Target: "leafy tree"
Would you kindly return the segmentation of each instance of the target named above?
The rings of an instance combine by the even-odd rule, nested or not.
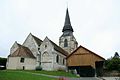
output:
[[[106,60],[105,63],[105,67],[109,70],[115,70],[120,71],[120,58],[118,56],[120,55],[117,53],[115,53],[114,57],[111,58]]]

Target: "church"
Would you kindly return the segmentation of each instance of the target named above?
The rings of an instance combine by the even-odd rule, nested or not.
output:
[[[101,70],[103,66],[103,62],[105,59],[93,52],[82,46],[79,46],[78,48],[78,43],[76,40],[76,39],[73,34],[74,31],[72,27],[68,10],[68,8],[67,7],[66,13],[64,25],[62,30],[63,34],[59,37],[59,46],[52,41],[47,37],[46,36],[44,40],[42,40],[31,33],[29,34],[23,44],[19,44],[16,40],[15,42],[10,49],[10,54],[8,55],[6,67],[8,68],[6,69],[10,69],[29,70],[34,70],[37,68],[35,67],[41,66],[42,68],[42,70],[52,71],[63,70],[67,71],[70,70],[77,70],[77,73],[83,76],[88,76],[86,72],[86,70],[93,73],[92,77],[93,76],[95,75],[95,70]],[[97,66],[97,64],[100,64],[101,66],[102,67]],[[99,62],[101,63],[97,63],[98,62]]]
[[[60,36],[59,41],[59,46],[52,41],[47,37],[46,36],[44,40],[42,40],[39,38],[30,33],[27,37],[23,44],[16,43],[18,42],[16,40],[15,42],[10,49],[10,55],[8,55],[7,64],[7,69],[17,69],[32,70],[36,70],[34,69],[38,66],[41,66],[43,70],[49,70],[47,71],[56,70],[60,70],[58,69],[66,70],[67,66],[66,68],[66,57],[73,51],[77,48],[78,44],[73,34],[73,29],[71,25],[68,9],[66,10],[66,14],[64,26],[62,32],[64,33]]]

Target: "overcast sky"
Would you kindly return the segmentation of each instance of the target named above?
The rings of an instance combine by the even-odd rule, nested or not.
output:
[[[43,40],[47,36],[53,41],[57,44],[59,43],[59,38],[62,34],[62,29],[64,25],[66,10],[67,6],[68,6],[71,23],[74,30],[74,35],[76,38],[79,44],[85,47],[103,57],[107,59],[108,58],[114,55],[115,52],[118,52],[120,55],[120,0],[0,0],[0,56],[3,57],[7,57],[9,54],[10,47],[12,46],[15,41],[16,41],[21,44],[22,44],[30,32],[34,35],[38,37]]]

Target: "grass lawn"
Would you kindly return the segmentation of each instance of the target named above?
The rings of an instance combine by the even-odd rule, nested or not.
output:
[[[0,70],[0,80],[58,80],[54,78],[51,78],[43,76],[31,74],[17,71],[12,71],[2,70],[4,71]]]
[[[69,77],[77,77],[77,78],[79,77],[75,75],[67,72],[61,71],[26,71],[29,72],[36,73],[40,74],[38,73],[44,74],[56,76],[60,76]]]

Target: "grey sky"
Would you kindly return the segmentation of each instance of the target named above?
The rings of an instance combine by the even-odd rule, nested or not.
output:
[[[78,41],[79,45],[83,45],[85,47],[102,56],[106,58],[113,56],[115,52],[116,52],[120,53],[120,36],[119,38],[120,32],[120,0],[0,0],[0,56],[3,57],[7,57],[9,53],[9,50],[12,45],[16,41],[21,44],[22,44],[30,32],[34,35],[38,37],[43,40],[47,35],[52,41],[54,41],[57,45],[59,42],[59,38],[62,34],[62,29],[64,24],[65,16],[67,5],[68,4],[69,13],[71,21],[74,31],[74,35]]]

